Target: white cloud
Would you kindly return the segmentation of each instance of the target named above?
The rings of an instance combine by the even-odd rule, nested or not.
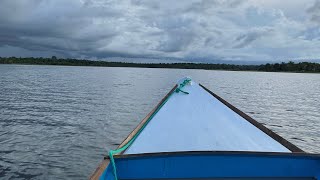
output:
[[[10,52],[18,57],[20,51],[14,51],[13,49],[24,49],[29,52],[34,52],[36,57],[40,54],[57,54],[67,57],[105,58],[110,56],[143,57],[168,57],[186,59],[194,59],[210,61],[210,59],[249,60],[281,60],[295,58],[320,58],[320,47],[319,12],[320,5],[319,1],[309,0],[304,1],[248,0],[193,0],[189,1],[121,0],[19,0],[15,1],[9,0],[1,0],[0,5],[0,56],[9,55],[2,52],[9,47],[14,47]]]

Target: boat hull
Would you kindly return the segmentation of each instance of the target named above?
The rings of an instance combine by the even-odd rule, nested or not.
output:
[[[181,86],[176,85],[138,125],[119,146],[118,149],[126,149],[110,155],[111,159],[105,158],[90,179],[179,179],[245,179],[249,178],[260,179],[276,178],[303,179],[320,179],[320,155],[306,153],[299,148],[264,126],[200,84],[192,83],[181,90]]]
[[[238,178],[236,179],[250,178],[263,179],[267,178],[312,179],[319,179],[320,171],[320,155],[284,153],[268,153],[246,152],[227,152],[185,152],[159,153],[128,155],[119,155],[115,157],[116,164],[119,179],[195,179]],[[104,179],[113,180],[112,167],[110,165],[99,179]]]

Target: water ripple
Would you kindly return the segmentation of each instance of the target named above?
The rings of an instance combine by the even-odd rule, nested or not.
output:
[[[178,79],[184,76],[190,76],[266,126],[306,151],[320,153],[320,111],[320,76],[315,74],[237,72],[194,70],[119,68],[44,66],[0,65],[0,179],[86,179],[94,170],[108,150],[117,146],[174,85]]]

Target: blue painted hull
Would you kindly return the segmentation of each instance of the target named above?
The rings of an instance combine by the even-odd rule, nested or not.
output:
[[[320,179],[320,156],[303,153],[299,154],[285,153],[266,153],[244,152],[178,152],[176,153],[159,153],[151,154],[129,155],[120,155],[115,158],[119,179],[170,179],[203,178],[309,178]],[[113,180],[114,178],[112,171],[112,167],[109,165],[100,178],[102,180]]]

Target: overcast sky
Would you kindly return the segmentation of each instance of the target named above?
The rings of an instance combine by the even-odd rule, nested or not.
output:
[[[104,59],[111,56],[120,57],[128,57],[177,58],[201,61],[202,58],[208,61],[215,59],[222,60],[247,60],[254,61],[300,59],[320,59],[320,0],[176,0],[48,0],[0,0],[0,56],[50,56],[98,59]]]

